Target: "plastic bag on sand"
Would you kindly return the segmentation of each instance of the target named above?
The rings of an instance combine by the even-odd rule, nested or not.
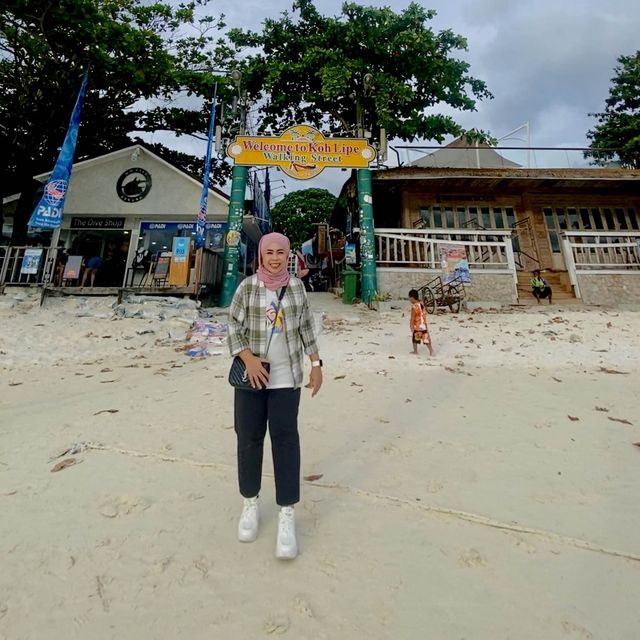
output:
[[[188,344],[185,351],[186,355],[192,357],[203,357],[209,355],[212,351],[223,350],[225,346],[227,338],[228,328],[227,324],[215,321],[199,320],[193,323],[186,336],[186,340]]]

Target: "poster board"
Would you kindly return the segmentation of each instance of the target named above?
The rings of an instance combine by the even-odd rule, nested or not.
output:
[[[460,277],[464,284],[470,284],[471,280],[466,250],[464,245],[445,243],[439,243],[439,249],[442,271],[442,278],[443,284],[446,284],[455,278]]]
[[[344,246],[346,264],[355,265],[357,262],[356,243],[349,243]]]
[[[43,250],[42,248],[33,248],[31,249],[25,249],[21,266],[20,273],[24,275],[34,275],[38,273]]]
[[[169,268],[171,260],[171,252],[162,252],[158,257],[153,270],[152,279],[154,281],[159,280],[166,281],[169,272]]]
[[[181,287],[188,285],[190,272],[190,259],[191,239],[187,237],[173,237],[172,254],[169,269],[169,285]]]
[[[80,278],[80,274],[83,258],[82,256],[70,255],[65,266],[62,281],[71,280],[77,280]]]

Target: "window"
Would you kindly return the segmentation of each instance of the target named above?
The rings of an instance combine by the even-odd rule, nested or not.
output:
[[[628,228],[626,216],[626,212],[622,209],[615,209],[616,219],[618,223],[618,228],[622,230],[627,230]]]
[[[557,253],[561,252],[559,243],[557,219],[552,209],[546,207],[543,211],[550,244],[552,252]]]
[[[613,214],[611,210],[612,209],[603,209],[603,213],[606,225],[606,228],[610,230],[615,229],[617,228],[614,221]]]
[[[457,227],[454,215],[453,209],[449,208],[445,208],[446,224],[445,226],[448,228],[453,228]]]
[[[594,228],[597,230],[606,230],[604,226],[601,214],[599,209],[593,208],[592,211],[592,216],[594,223]]]

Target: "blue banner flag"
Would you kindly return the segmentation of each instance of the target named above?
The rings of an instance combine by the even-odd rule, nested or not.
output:
[[[195,245],[196,249],[204,248],[205,240],[205,228],[207,216],[207,203],[209,184],[209,177],[211,166],[211,154],[213,143],[215,124],[215,117],[217,98],[217,84],[216,82],[212,104],[210,120],[208,139],[205,161],[203,183],[200,205],[196,221],[196,232]]]
[[[28,225],[33,228],[52,229],[58,228],[61,224],[65,200],[73,165],[73,161],[80,122],[82,108],[86,93],[88,74],[88,70],[84,75],[82,84],[73,111],[62,147],[52,172],[44,188],[42,197],[31,216]]]

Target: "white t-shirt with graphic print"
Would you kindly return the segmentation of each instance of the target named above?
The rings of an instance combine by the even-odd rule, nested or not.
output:
[[[268,342],[275,321],[275,325],[267,356],[270,366],[269,382],[266,388],[271,389],[294,388],[294,381],[286,339],[286,318],[281,307],[276,319],[276,310],[278,306],[278,292],[266,289],[266,307],[265,312],[266,336]]]

